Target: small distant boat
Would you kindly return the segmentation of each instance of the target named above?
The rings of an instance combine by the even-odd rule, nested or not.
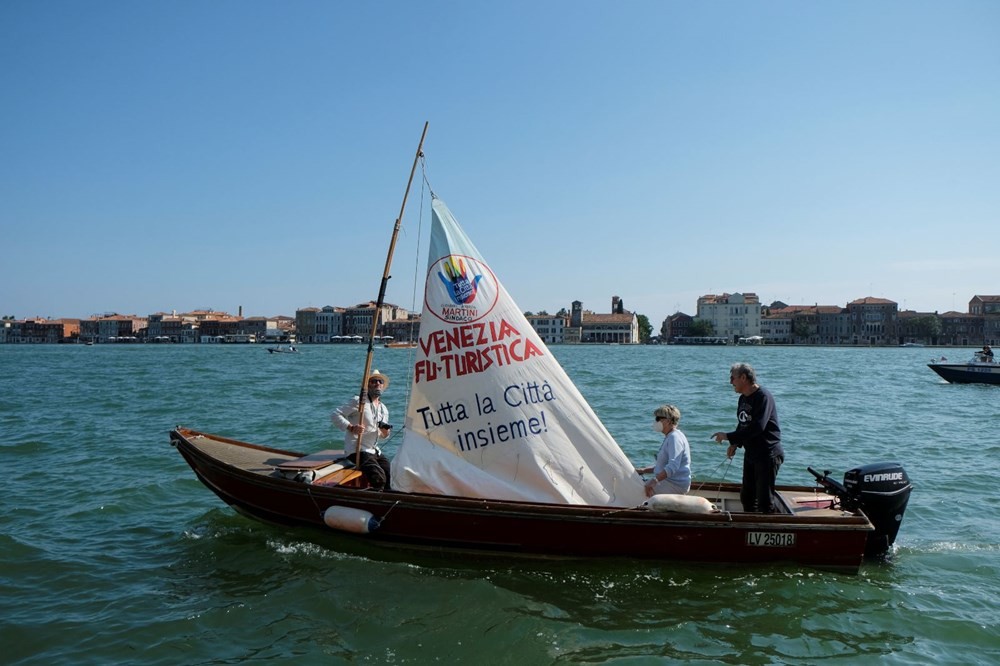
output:
[[[299,350],[293,345],[290,345],[286,347],[279,346],[277,347],[271,347],[267,348],[268,353],[298,353]]]
[[[967,383],[1000,384],[1000,364],[977,352],[969,361],[962,363],[951,363],[934,361],[927,366],[948,382],[953,383]]]
[[[384,344],[384,348],[415,348],[417,345],[416,341],[412,342],[398,341],[399,342],[392,341],[394,342],[388,342]]]
[[[924,347],[925,345],[926,344],[915,342],[907,342],[900,345],[902,347]]]

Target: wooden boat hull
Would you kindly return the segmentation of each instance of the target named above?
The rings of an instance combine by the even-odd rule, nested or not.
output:
[[[171,432],[171,440],[202,482],[240,513],[274,524],[326,528],[322,516],[328,507],[339,506],[369,512],[381,522],[377,530],[360,538],[397,545],[578,558],[621,557],[715,563],[757,564],[783,562],[854,573],[859,570],[872,524],[862,512],[849,513],[829,508],[831,498],[815,488],[786,486],[778,489],[796,505],[786,514],[765,515],[726,511],[712,514],[659,513],[642,509],[530,503],[378,491],[358,488],[312,484],[285,478],[273,470],[277,465],[304,456],[300,453],[253,445],[179,427]],[[724,503],[739,491],[735,484],[713,484],[707,498]]]
[[[941,377],[951,383],[973,383],[1000,384],[1000,364],[950,363],[929,363],[928,366]]]

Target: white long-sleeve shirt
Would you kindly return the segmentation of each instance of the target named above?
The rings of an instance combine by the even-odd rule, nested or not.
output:
[[[361,436],[361,451],[374,454],[379,454],[378,444],[379,440],[386,439],[388,435],[384,436],[377,426],[378,422],[388,422],[388,409],[380,400],[377,404],[369,400],[365,400],[363,420],[359,422],[359,399],[356,395],[347,403],[337,408],[331,415],[331,420],[333,424],[345,433],[345,454],[355,454],[358,435],[347,430],[349,426],[361,422],[364,427],[364,431]]]

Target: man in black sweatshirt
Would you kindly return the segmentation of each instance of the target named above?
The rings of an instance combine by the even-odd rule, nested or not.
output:
[[[744,458],[741,501],[746,512],[774,513],[776,509],[774,490],[777,473],[784,459],[784,453],[780,439],[780,429],[777,410],[773,396],[768,390],[758,385],[753,367],[746,363],[736,363],[731,367],[730,382],[736,392],[740,394],[737,407],[738,425],[734,432],[717,432],[712,435],[717,443],[730,441],[726,456],[733,458],[738,447],[744,448]]]

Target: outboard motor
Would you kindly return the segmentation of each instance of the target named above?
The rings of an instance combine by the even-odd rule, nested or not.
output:
[[[828,493],[838,497],[842,508],[849,511],[861,509],[876,529],[867,539],[865,557],[879,559],[884,558],[895,541],[912,488],[909,478],[900,463],[885,462],[865,465],[846,471],[843,485],[829,478],[829,470],[821,475],[812,468],[808,468]]]

